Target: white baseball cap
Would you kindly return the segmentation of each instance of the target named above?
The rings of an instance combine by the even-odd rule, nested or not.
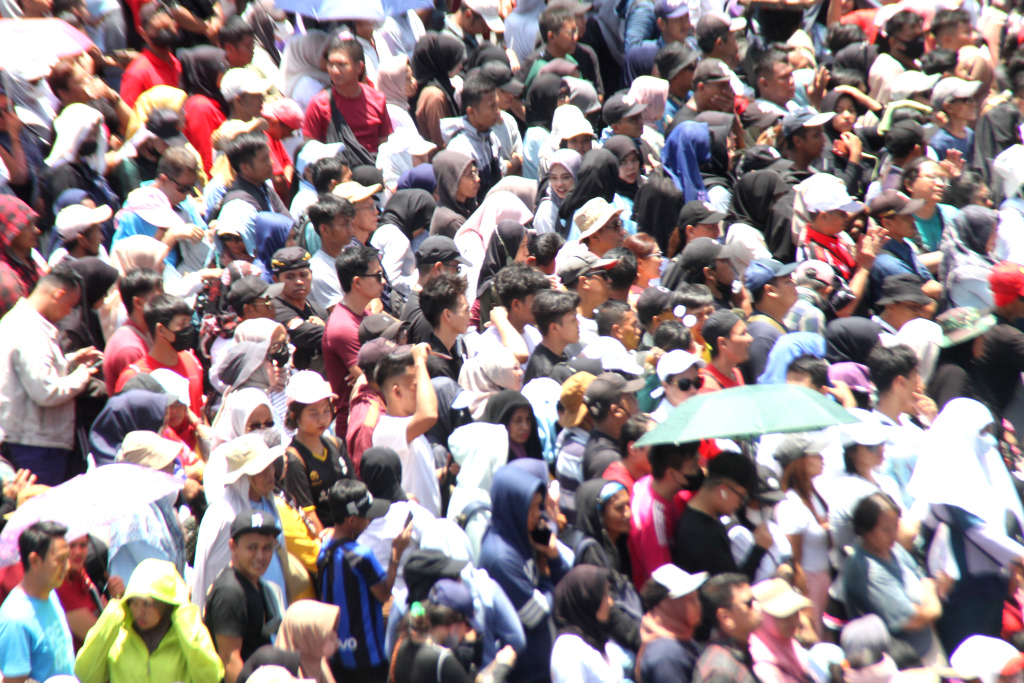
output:
[[[703,368],[706,364],[704,360],[688,352],[677,349],[669,352],[662,356],[657,365],[657,372],[659,380],[665,381],[672,376],[684,372],[695,365],[699,368]]]
[[[70,242],[94,225],[105,222],[113,215],[111,207],[107,205],[102,205],[95,208],[91,208],[81,204],[75,204],[66,207],[59,212],[55,219],[55,226],[60,237],[65,242]]]
[[[701,572],[694,574],[690,574],[673,564],[665,564],[654,570],[651,575],[652,579],[669,590],[669,599],[675,599],[689,594],[700,588],[708,578],[708,572]]]
[[[220,90],[226,101],[231,101],[241,94],[265,94],[271,88],[271,82],[258,76],[253,72],[244,68],[230,69],[223,75],[220,86]]]
[[[481,15],[489,29],[492,31],[500,33],[505,31],[505,27],[499,13],[499,4],[497,0],[464,0],[464,4],[475,12]]]
[[[165,368],[159,368],[150,373],[151,377],[161,385],[168,395],[172,396],[178,402],[188,406],[190,405],[190,383],[188,379],[169,369]]]
[[[849,194],[841,180],[830,174],[819,173],[813,175],[800,184],[805,205],[809,213],[827,212],[840,210],[848,212],[856,212],[862,209],[863,205]]]
[[[291,377],[285,390],[285,394],[287,403],[298,402],[304,404],[311,404],[316,403],[326,398],[337,398],[336,394],[333,393],[330,384],[317,372],[306,370],[297,372]]]

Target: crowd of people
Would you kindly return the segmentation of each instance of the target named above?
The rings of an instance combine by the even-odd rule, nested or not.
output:
[[[21,560],[0,568],[0,672],[4,681],[107,683],[437,683],[895,683],[911,676],[985,683],[1020,683],[1024,673],[1024,468],[1016,434],[1024,425],[1024,7],[1018,0],[741,0],[385,0],[383,17],[348,0],[328,18],[282,12],[272,1],[0,0],[0,16],[17,22],[56,17],[89,36],[94,46],[78,55],[0,66],[0,513]],[[69,518],[20,521],[48,499],[56,511],[69,479],[123,467],[173,485],[175,493],[119,509],[117,518],[74,539]],[[815,431],[680,437],[719,398],[724,423],[749,424],[740,396],[777,415],[799,397],[839,418]],[[125,492],[95,489],[97,503]]]

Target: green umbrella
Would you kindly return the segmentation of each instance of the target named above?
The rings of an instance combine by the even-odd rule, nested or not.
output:
[[[844,408],[815,391],[799,386],[784,384],[742,386],[696,396],[670,411],[665,421],[642,437],[636,445],[641,446],[673,443],[678,444],[714,438],[750,438],[769,433],[785,433],[815,430],[838,424],[856,423],[858,419]]]

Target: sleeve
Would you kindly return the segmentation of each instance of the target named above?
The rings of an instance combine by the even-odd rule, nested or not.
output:
[[[278,321],[285,325],[291,342],[297,349],[311,349],[320,350],[322,346],[322,341],[326,326],[307,322],[296,316],[285,320],[281,320],[279,315]],[[298,323],[292,323],[292,320],[298,320]]]
[[[124,621],[124,607],[121,600],[110,600],[110,602],[88,633],[85,640],[76,657],[74,673],[81,683],[105,683],[109,680],[108,655],[117,637],[120,628]]]
[[[147,88],[145,88],[139,70],[132,68],[135,64],[130,64],[122,76],[120,91],[120,95],[122,99],[128,107],[134,109],[135,103],[138,98]]]
[[[12,619],[0,620],[0,672],[6,678],[26,676],[31,672],[31,645],[28,632],[23,625]]]
[[[54,359],[47,349],[39,350],[35,353],[23,346],[13,350],[11,355],[13,367],[23,387],[34,402],[44,407],[53,407],[63,405],[79,394],[87,386],[90,376],[87,366],[81,365],[68,375],[60,376],[54,363]]]
[[[382,140],[387,139],[393,131],[393,125],[389,114],[386,107],[386,102],[385,97],[381,96],[379,105],[380,109],[380,121],[378,133],[379,139]]]
[[[487,568],[492,577],[504,591],[513,606],[517,611],[517,615],[525,629],[532,629],[542,622],[551,611],[551,602],[549,597],[536,588],[527,575],[524,567],[517,558],[503,557]]]
[[[387,573],[382,567],[373,553],[366,547],[366,551],[355,565],[354,570],[362,574],[368,586],[373,586],[379,584],[387,579]]]
[[[789,499],[784,499],[776,508],[776,522],[785,535],[801,535],[806,531],[807,523],[807,517],[803,504]]]
[[[522,624],[519,619],[516,609],[500,586],[495,582],[493,586],[492,601],[492,607],[488,612],[488,618],[493,633],[498,639],[500,646],[509,645],[518,653],[522,653],[526,646],[526,639]]]
[[[177,630],[184,645],[183,650],[190,681],[217,681],[222,679],[224,674],[224,666],[209,632],[201,620],[198,609],[193,605],[181,605],[175,612],[171,622]]]
[[[285,488],[302,508],[307,511],[315,508],[315,502],[312,498],[312,493],[305,464],[296,454],[289,452],[287,456],[287,471],[285,477]]]
[[[332,88],[317,94],[311,99],[305,114],[302,128],[305,138],[315,139],[321,142],[325,142],[330,115],[330,108],[327,99],[332,93]]]
[[[445,377],[455,381],[459,380],[454,375],[450,365],[444,360],[438,357],[432,355],[428,357],[426,365],[429,375],[432,379],[438,377]]]
[[[1024,554],[1024,547],[1009,537],[1005,532],[974,515],[956,507],[946,506],[947,510],[951,513],[953,522],[950,526],[964,534],[977,548],[995,563],[1004,566],[1009,565]]]
[[[473,683],[473,681],[458,660],[450,650],[446,649],[439,655],[442,659],[441,666],[441,672],[438,680],[447,683]]]
[[[415,114],[418,129],[421,136],[443,149],[445,145],[441,132],[440,125],[441,119],[451,116],[444,95],[437,88],[430,88],[423,91],[418,102]]]
[[[884,570],[872,571],[871,564],[862,556],[858,555],[850,560],[843,572],[843,590],[847,605],[855,616],[874,613],[881,617],[890,631],[896,632],[901,631],[905,622],[916,613],[916,606],[909,600],[901,583],[889,572]]]
[[[241,589],[231,588],[220,586],[214,588],[207,597],[205,612],[206,619],[211,637],[215,640],[217,634],[239,638],[244,638],[245,625],[248,619],[245,596]]]
[[[638,46],[645,40],[656,33],[656,23],[653,3],[648,0],[636,0],[626,12],[625,31],[625,50],[628,51]]]

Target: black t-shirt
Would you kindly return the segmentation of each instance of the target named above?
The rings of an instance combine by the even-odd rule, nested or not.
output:
[[[689,573],[707,571],[711,576],[729,572],[741,572],[752,578],[765,552],[760,546],[754,546],[742,567],[738,567],[732,555],[731,545],[726,528],[721,521],[695,509],[691,506],[687,506],[677,523],[672,557],[673,563]]]
[[[1020,374],[1024,369],[1024,333],[1002,316],[996,316],[997,324],[985,334],[983,352],[975,362],[976,375],[973,379],[975,388],[980,398],[995,414],[1000,416],[1010,402],[1017,388],[1021,384]]]
[[[451,349],[446,347],[432,332],[427,341],[433,351],[450,356],[450,361],[435,355],[428,356],[427,363],[428,374],[431,378],[440,377],[447,377],[457,382],[460,374],[463,363],[460,345],[457,340]]]
[[[253,584],[229,565],[218,576],[211,587],[206,603],[203,621],[215,643],[217,634],[242,639],[241,657],[244,662],[259,646],[271,644],[271,635],[275,633],[280,620],[275,617],[275,611],[268,605],[261,589]]]
[[[595,428],[590,433],[583,455],[583,474],[584,481],[601,477],[608,466],[622,459],[622,453],[616,440]]]
[[[523,382],[524,385],[533,379],[540,377],[549,377],[556,364],[569,360],[564,353],[561,355],[556,354],[542,343],[538,344],[531,356],[524,375]]]
[[[640,662],[640,676],[644,683],[690,683],[695,664],[700,655],[700,649],[694,640],[682,641],[672,638],[660,638],[645,644]]]
[[[394,655],[395,660],[393,665],[395,683],[471,683],[472,679],[459,662],[454,653],[447,649],[434,644],[429,645],[416,643],[409,637],[405,637]]]
[[[304,309],[300,311],[282,298],[278,297],[274,299],[275,317],[276,321],[284,325],[288,333],[291,344],[296,348],[292,362],[297,370],[313,370],[326,377],[322,352],[322,342],[328,318],[327,312],[317,304],[307,300]],[[311,317],[319,317],[325,325],[307,322]]]
[[[292,495],[299,506],[307,510],[312,506],[324,527],[332,526],[333,522],[328,501],[328,494],[332,486],[339,480],[355,478],[355,468],[348,457],[344,443],[331,436],[321,436],[321,442],[325,447],[323,460],[313,453],[295,438],[287,448],[288,466],[285,478],[285,489]]]
[[[427,342],[432,334],[432,327],[423,315],[419,301],[420,293],[417,289],[409,293],[399,319],[402,321],[410,323],[408,334],[408,343],[413,344]]]

